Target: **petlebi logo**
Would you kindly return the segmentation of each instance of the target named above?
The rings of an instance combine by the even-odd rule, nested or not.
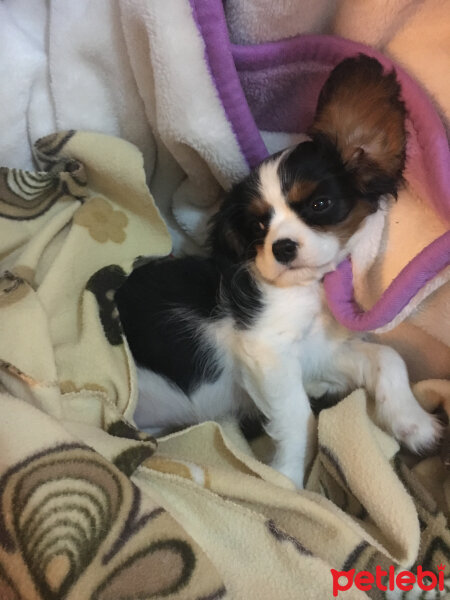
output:
[[[369,591],[374,588],[384,592],[385,600],[445,600],[450,598],[450,577],[446,577],[445,565],[440,564],[437,573],[424,569],[419,565],[416,572],[397,570],[391,565],[387,570],[383,570],[380,566],[376,566],[375,573],[367,571],[357,572],[353,569],[346,571],[331,570],[333,581],[333,597],[341,596],[345,600],[345,592],[354,586],[361,591]]]

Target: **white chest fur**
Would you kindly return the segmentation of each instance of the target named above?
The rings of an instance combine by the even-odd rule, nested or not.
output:
[[[285,372],[285,365],[291,363],[291,369],[298,369],[304,383],[324,380],[325,373],[329,374],[329,365],[336,350],[349,336],[347,332],[334,321],[325,304],[323,289],[320,283],[313,283],[308,285],[283,288],[267,285],[263,285],[264,308],[253,327],[249,330],[233,332],[235,337],[233,350],[241,360],[245,352],[252,356],[259,355],[259,360],[272,370],[278,368]]]

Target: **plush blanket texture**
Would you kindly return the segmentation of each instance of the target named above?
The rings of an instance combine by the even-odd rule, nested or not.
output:
[[[370,421],[370,402],[360,389],[333,408],[321,412],[318,421],[319,445],[306,490],[299,494],[288,480],[258,460],[263,439],[249,446],[235,423],[205,423],[156,441],[135,430],[131,421],[136,398],[136,373],[120,327],[113,298],[115,290],[141,255],[166,255],[171,247],[167,230],[146,187],[142,155],[128,142],[103,135],[68,131],[39,140],[34,152],[41,171],[0,170],[0,253],[3,276],[0,281],[0,449],[0,598],[10,600],[50,600],[171,598],[180,600],[332,598],[332,570],[375,570],[376,566],[414,569],[418,565],[436,571],[438,565],[450,562],[449,479],[439,455],[415,463],[399,454],[397,444]],[[422,382],[418,391],[426,403],[449,392],[435,382]],[[354,587],[347,591],[345,598],[363,598],[367,595]],[[368,593],[370,598],[397,598],[374,589]]]

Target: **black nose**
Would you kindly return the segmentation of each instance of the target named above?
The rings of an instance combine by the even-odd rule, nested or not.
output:
[[[273,254],[275,258],[279,263],[283,264],[287,264],[291,262],[295,259],[297,252],[298,244],[294,241],[290,239],[286,238],[284,239],[280,239],[273,243],[272,248]]]

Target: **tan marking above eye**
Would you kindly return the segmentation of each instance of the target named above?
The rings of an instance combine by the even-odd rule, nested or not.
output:
[[[318,182],[309,180],[300,180],[295,182],[288,192],[287,196],[287,200],[289,204],[293,204],[301,202],[307,199],[315,190],[317,188]]]
[[[249,212],[258,218],[265,216],[272,211],[272,207],[269,203],[259,196],[255,196],[251,201],[249,205]]]

